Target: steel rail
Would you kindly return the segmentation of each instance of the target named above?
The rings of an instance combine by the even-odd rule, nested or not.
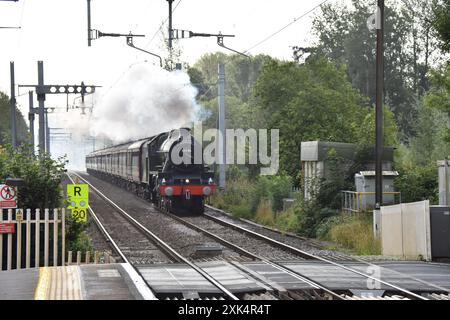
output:
[[[401,292],[415,299],[424,300],[430,300],[408,290],[380,279],[376,278],[354,269],[330,260],[310,253],[281,242],[258,233],[253,231],[218,218],[205,213],[204,216],[218,223],[232,228],[239,231],[252,235],[252,236],[268,242],[278,247],[295,253],[303,257],[307,257],[310,259],[315,259],[335,266],[357,274],[369,279],[374,280],[378,282]]]
[[[129,221],[149,236],[155,241],[171,256],[177,257],[178,260],[188,265],[199,273],[208,281],[227,296],[233,300],[239,300],[236,296],[219,282],[212,277],[205,271],[200,267],[194,263],[190,261],[184,257],[176,251],[170,246],[140,223],[121,208],[100,191],[88,181],[77,173],[73,172],[74,176],[75,175],[85,182],[98,194],[103,198],[112,206],[116,209]]]
[[[248,251],[247,250],[220,237],[186,220],[171,213],[165,212],[168,215],[175,220],[180,222],[193,229],[203,233],[208,236],[239,252],[240,252],[254,259],[262,261],[271,266],[290,275],[303,282],[304,282],[317,289],[319,289],[331,295],[339,300],[344,300],[344,298],[339,295],[328,288],[293,270],[275,262],[271,261],[268,259],[257,255]]]
[[[135,283],[138,288],[142,282],[144,283],[150,292],[152,296],[156,298],[156,295],[149,284],[145,279],[139,270],[139,269],[134,266],[128,259],[122,251],[119,246],[114,240],[101,222],[94,210],[89,206],[88,210],[95,223],[105,237],[112,246],[116,252],[123,260],[126,264],[130,265],[137,274],[139,278],[138,280],[140,283]],[[65,174],[73,184],[74,180],[71,178],[69,173]]]
[[[205,204],[206,207],[212,211],[216,212],[230,219],[240,221],[246,224],[252,225],[262,229],[282,235],[287,236],[299,240],[307,242],[308,244],[317,248],[321,247],[315,243],[311,243],[311,239],[306,238],[289,232],[283,232],[277,229],[262,225],[252,221],[246,219],[233,217],[231,214],[223,210],[214,207],[210,205]],[[450,289],[446,288],[415,277],[410,275],[406,275],[396,270],[367,261],[354,256],[348,256],[349,258],[366,265],[372,267],[376,267],[384,269],[388,271],[396,274],[403,277],[408,278],[421,283],[435,288],[440,291],[445,292],[450,292]]]

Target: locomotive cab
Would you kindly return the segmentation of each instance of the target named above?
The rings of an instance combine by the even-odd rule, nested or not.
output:
[[[162,171],[157,174],[156,187],[160,203],[166,210],[171,210],[178,213],[186,213],[199,214],[203,213],[205,198],[210,196],[215,191],[216,187],[213,181],[213,175],[204,164],[201,156],[196,159],[195,154],[196,147],[202,155],[201,147],[191,134],[189,129],[178,129],[170,132],[169,136],[162,144],[159,153],[164,155],[164,161]]]

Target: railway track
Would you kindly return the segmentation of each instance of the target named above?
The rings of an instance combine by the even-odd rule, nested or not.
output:
[[[285,265],[248,251],[242,247],[245,240],[238,245],[229,240],[234,238],[233,234],[235,230],[247,237],[251,237],[266,242],[267,245],[276,247],[296,255],[299,259],[317,260],[353,273],[359,276],[376,282],[384,285],[392,289],[401,293],[406,299],[425,300],[429,299],[396,285],[367,274],[354,268],[348,266],[291,246],[232,223],[207,214],[200,217],[179,217],[171,213],[167,213],[175,220],[183,222],[187,225],[216,239],[224,244],[247,253],[255,258],[273,266],[276,268],[294,276],[319,288],[334,297],[338,294],[329,289],[320,283],[311,278],[297,272],[291,268],[286,267]],[[221,235],[227,235],[227,239],[217,235],[219,229]],[[349,257],[348,263],[357,261]],[[209,221],[205,224],[205,216]],[[214,226],[209,222],[214,222]],[[212,229],[214,233],[210,231]]]
[[[237,246],[230,244],[232,243],[227,244],[213,234],[209,234],[207,237],[214,240],[219,240],[218,243],[224,244],[227,250],[231,250],[238,254],[239,259],[236,259],[236,254],[229,257],[225,257],[224,260],[232,263],[237,262],[258,260],[259,261],[265,261],[277,269],[289,274],[300,281],[308,285],[319,293],[314,293],[314,296],[326,297],[326,299],[332,298],[342,300],[342,297],[325,287],[291,271],[286,268],[271,262]],[[126,217],[127,220],[131,220],[133,224],[138,226],[141,231],[152,234],[150,238],[158,238],[158,241],[165,243],[134,218],[119,207],[90,182],[81,175],[76,173],[72,173],[85,183],[89,184],[93,192],[104,199],[115,210],[119,212]],[[243,296],[244,299],[252,299],[256,296],[267,297],[274,297],[270,292],[267,293],[259,294],[253,294],[249,293]],[[283,299],[289,299],[301,297],[305,296],[298,293],[293,292],[282,296]],[[267,287],[271,288],[273,292],[278,292],[278,288],[274,287],[266,283]],[[193,264],[192,259],[183,258],[182,264],[188,261]],[[248,274],[248,270],[241,270],[241,272],[246,274],[250,277],[253,277],[253,275]],[[188,226],[184,221],[178,220],[179,224],[183,226]],[[192,230],[198,231],[204,234],[204,233],[190,226],[187,227]],[[167,217],[166,213],[160,212],[160,216]],[[169,216],[173,225],[174,216]],[[290,260],[294,260],[294,256],[289,256]],[[180,260],[172,262],[180,263]],[[281,252],[284,250],[275,249]],[[179,225],[176,229],[180,230]],[[262,279],[257,279],[255,280],[259,281]],[[166,228],[169,225],[165,224]],[[241,258],[246,256],[246,259]]]
[[[109,243],[117,256],[119,256],[122,261],[127,262],[133,265],[167,263],[174,262],[175,258],[165,254],[153,241],[137,228],[133,225],[129,223],[119,210],[109,207],[106,214],[94,211],[93,207],[100,207],[104,205],[103,200],[97,196],[91,197],[90,201],[91,205],[88,209],[93,220],[103,235]],[[75,183],[73,179],[68,175],[70,182]]]
[[[205,216],[195,217],[182,217],[176,216],[170,213],[166,213],[170,218],[185,225],[187,227],[203,234],[228,248],[230,248],[241,255],[257,261],[261,261],[296,278],[301,281],[310,285],[325,296],[334,299],[349,299],[349,295],[340,293],[334,292],[323,285],[282,264],[282,262],[298,260],[317,260],[345,270],[365,279],[369,279],[389,287],[393,291],[401,293],[404,299],[411,299],[428,300],[426,298],[388,282],[382,280],[338,262],[339,261],[356,261],[349,256],[341,254],[334,255],[329,259],[324,257],[322,251],[317,248],[317,246],[306,243],[304,248],[300,249],[275,239],[245,227],[240,223],[232,223],[232,219],[223,219],[214,214],[214,209],[209,207],[206,212]],[[267,229],[267,233],[272,233],[271,237],[276,231]],[[89,183],[87,180],[80,176],[79,178]],[[315,249],[315,253],[311,253],[311,249]],[[297,241],[304,240],[298,237]],[[324,252],[329,256],[330,252]],[[102,193],[94,187],[97,192]],[[240,238],[235,235],[240,234]],[[260,249],[264,248],[265,252]],[[236,241],[237,237],[240,241]]]
[[[227,298],[233,300],[238,300],[238,298],[220,283],[219,283],[201,268],[194,263],[188,260],[168,245],[130,215],[117,205],[99,190],[79,175],[74,174],[79,178],[89,184],[95,195],[104,200],[109,206],[113,208],[113,213],[111,216],[123,221],[116,221],[134,235],[140,235],[139,242],[144,242],[144,248],[142,248],[142,243],[137,247],[132,248],[128,246],[124,248],[124,243],[122,239],[115,241],[115,237],[120,237],[120,231],[124,231],[124,229],[118,230],[112,230],[111,225],[111,221],[108,221],[102,216],[97,215],[91,207],[88,209],[98,227],[111,244],[117,254],[122,258],[124,262],[132,266],[135,272],[139,274],[142,281],[146,283],[147,287],[151,288],[140,273],[139,269],[136,267],[137,263],[135,256],[137,251],[139,256],[150,253],[151,257],[158,257],[152,261],[153,263],[174,262],[186,264],[197,272],[220,291],[224,295],[219,298]],[[69,173],[68,175],[69,179],[74,182]],[[91,204],[93,199],[91,198]]]
[[[233,217],[228,213],[222,210],[207,205],[204,216],[218,223],[246,233],[249,233],[259,238],[265,239],[271,244],[297,253],[306,259],[318,260],[338,266],[339,262],[354,262],[372,268],[381,268],[399,276],[418,282],[435,289],[439,294],[432,294],[428,295],[432,299],[436,296],[447,296],[449,292],[448,289],[414,277],[405,275],[397,271],[384,267],[372,262],[342,253],[321,249],[319,245],[310,239],[304,238],[293,234],[287,233],[243,219],[238,219]],[[390,284],[393,288],[397,287]],[[353,272],[356,270],[348,270]],[[388,285],[387,281],[385,284]]]
[[[353,259],[350,256],[341,252],[323,249],[323,244],[322,244],[315,240],[299,236],[293,233],[285,232],[266,226],[257,223],[249,220],[234,217],[230,214],[222,210],[216,208],[209,205],[205,205],[205,215],[212,218],[217,218],[231,223],[257,233],[278,241],[315,254],[329,259],[339,261],[339,260],[346,261]]]

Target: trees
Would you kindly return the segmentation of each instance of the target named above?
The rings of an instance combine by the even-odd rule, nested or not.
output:
[[[431,25],[435,32],[441,43],[441,50],[444,52],[450,52],[450,0],[433,0],[431,7],[433,11],[433,15]]]
[[[199,83],[201,87],[209,89],[209,93],[199,98],[204,101],[216,97],[217,90],[218,70],[218,63],[225,63],[225,70],[226,80],[225,95],[235,97],[239,99],[244,103],[249,101],[252,97],[252,88],[258,76],[263,65],[270,60],[270,56],[262,55],[253,56],[251,60],[245,57],[236,54],[230,55],[226,55],[220,52],[206,54],[201,57],[188,72],[194,84]]]
[[[11,135],[10,112],[10,98],[4,93],[0,91],[0,113],[3,117],[0,117],[0,145],[5,144],[10,141]],[[17,134],[17,140],[19,144],[23,143],[28,141],[28,137],[27,126],[22,115],[20,111],[16,107]]]
[[[425,96],[424,103],[427,107],[439,110],[445,113],[450,117],[450,62],[446,63],[435,69],[430,72],[430,77],[431,87]],[[450,132],[449,130],[446,138],[450,143]]]
[[[385,102],[393,111],[401,133],[400,137],[402,141],[407,141],[408,137],[415,134],[412,126],[418,114],[412,107],[416,100],[420,99],[428,89],[428,81],[427,74],[429,70],[431,58],[440,59],[435,53],[435,40],[431,31],[431,24],[428,18],[431,14],[428,2],[424,0],[403,0],[401,6],[393,1],[388,2],[385,11]],[[366,20],[374,12],[373,1],[359,1],[353,0],[350,7],[339,4],[330,4],[322,6],[322,13],[316,17],[313,23],[313,32],[319,37],[316,51],[323,54],[337,62],[348,66],[348,74],[354,87],[358,89],[362,94],[369,97],[372,104],[375,100],[375,59],[376,39],[375,34],[369,31],[366,25]]]
[[[302,141],[319,140],[347,142],[354,142],[362,139],[360,129],[369,110],[366,99],[354,88],[348,80],[345,67],[336,65],[328,59],[320,56],[312,56],[303,66],[293,62],[282,62],[274,60],[265,65],[255,87],[255,92],[257,100],[270,128],[280,129],[280,170],[286,170],[292,177],[297,177],[300,169],[300,146]]]
[[[236,54],[228,55],[218,52],[216,53],[206,54],[199,59],[188,71],[191,79],[191,83],[199,90],[197,100],[201,107],[196,117],[202,121],[204,129],[211,128],[217,128],[218,124],[218,99],[217,101],[218,63],[225,63],[225,83],[226,127],[229,129],[246,129],[250,128],[259,129],[263,129],[267,128],[266,121],[253,95],[253,87],[258,78],[263,67],[271,59],[267,56],[263,55],[258,55],[249,59]],[[251,173],[252,178],[256,176],[257,167],[253,165],[247,167]]]
[[[356,142],[362,147],[368,147],[374,145],[375,137],[375,109],[373,108],[365,115],[362,125],[359,126],[358,133],[359,140]],[[398,130],[396,121],[393,113],[388,106],[384,106],[383,111],[383,144],[387,146],[391,146],[395,147],[398,143],[397,138],[397,134]]]

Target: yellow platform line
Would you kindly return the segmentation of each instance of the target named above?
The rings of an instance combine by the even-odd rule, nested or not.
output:
[[[48,297],[51,279],[51,272],[48,267],[44,267],[39,269],[39,277],[37,286],[35,291],[34,300],[48,300]]]
[[[81,290],[81,278],[79,266],[67,266],[65,267],[43,267],[39,269],[39,278],[34,297],[35,300],[82,300],[83,296]]]

